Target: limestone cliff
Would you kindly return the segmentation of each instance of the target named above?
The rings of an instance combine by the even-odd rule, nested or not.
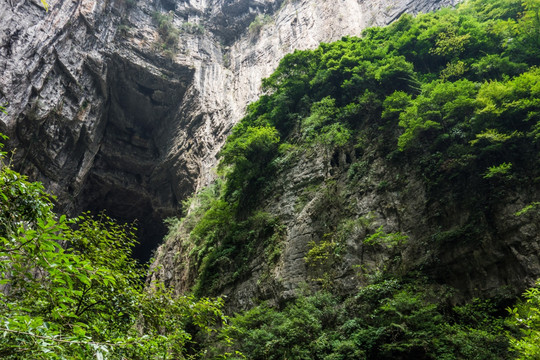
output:
[[[359,35],[367,26],[387,24],[405,12],[417,13],[452,4],[454,0],[364,1],[353,0],[333,1],[286,0],[157,0],[149,2],[132,0],[95,1],[50,0],[50,12],[44,12],[38,0],[2,0],[0,19],[0,102],[9,103],[7,115],[1,115],[0,131],[10,136],[10,147],[16,150],[13,161],[18,170],[43,183],[58,199],[59,208],[69,212],[107,209],[111,216],[128,221],[138,219],[145,245],[137,255],[145,259],[165,232],[161,219],[178,213],[180,201],[211,179],[216,155],[232,125],[241,118],[246,105],[258,96],[261,79],[269,75],[283,55],[296,49],[304,49],[348,35]],[[179,36],[166,48],[156,14],[166,17]]]

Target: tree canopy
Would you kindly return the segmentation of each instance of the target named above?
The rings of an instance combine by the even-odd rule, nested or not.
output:
[[[131,251],[136,241],[133,226],[119,224],[104,214],[95,217],[87,213],[72,219],[53,213],[52,197],[46,193],[40,183],[26,181],[25,177],[10,168],[4,153],[0,153],[0,355],[1,359],[172,359],[195,358],[202,354],[198,343],[226,326],[226,318],[222,312],[223,300],[185,296],[177,297],[161,283],[154,283],[151,288],[145,288],[146,270],[131,257]]]

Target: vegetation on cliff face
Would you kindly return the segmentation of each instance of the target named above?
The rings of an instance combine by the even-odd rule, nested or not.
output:
[[[329,157],[344,148],[353,148],[362,153],[368,139],[389,162],[412,164],[424,177],[427,190],[432,198],[458,197],[472,209],[479,210],[496,202],[509,188],[536,184],[539,175],[540,99],[540,26],[538,1],[468,1],[457,9],[446,9],[414,18],[406,14],[389,27],[366,29],[363,38],[346,38],[311,51],[298,51],[285,57],[278,68],[263,84],[266,94],[249,106],[247,115],[234,129],[221,152],[220,170],[225,179],[220,193],[205,201],[206,212],[199,210],[192,234],[200,276],[198,280],[206,290],[217,288],[207,279],[228,272],[228,264],[244,264],[244,236],[224,236],[239,224],[246,224],[245,232],[252,226],[246,223],[256,211],[256,207],[269,193],[276,170],[282,168],[301,151],[316,151]],[[351,177],[363,166],[360,162],[350,166]],[[273,231],[256,232],[272,237]]]
[[[510,341],[512,347],[517,353],[519,359],[538,359],[540,355],[540,280],[535,287],[529,289],[523,294],[524,300],[520,301],[517,306],[509,310],[511,314],[510,323],[519,330],[520,335],[516,337],[511,337]]]
[[[249,107],[248,114],[234,130],[223,150],[223,164],[231,164],[231,171],[227,174],[228,186],[238,192],[236,199],[241,202],[255,193],[251,189],[263,181],[265,169],[273,164],[273,160],[286,154],[277,150],[280,143],[307,147],[322,143],[332,149],[349,144],[358,144],[358,136],[368,133],[374,139],[384,137],[387,156],[393,158],[406,159],[426,168],[426,174],[433,187],[465,172],[475,177],[478,186],[490,186],[486,178],[510,179],[529,183],[537,177],[538,158],[536,149],[539,137],[538,85],[540,76],[540,37],[539,4],[534,1],[472,1],[461,6],[456,10],[447,9],[414,18],[406,14],[390,27],[366,29],[363,39],[349,38],[330,44],[323,44],[314,51],[299,51],[285,57],[274,74],[263,82],[267,94]],[[248,153],[236,152],[239,144],[247,144],[249,150],[267,156],[251,158]],[[273,137],[261,138],[258,133],[263,129],[266,133],[277,132]]]
[[[297,51],[285,57],[273,75],[263,81],[265,95],[249,106],[246,117],[234,128],[221,153],[220,173],[225,181],[210,196],[196,197],[199,204],[182,222],[184,229],[182,240],[191,251],[187,256],[196,274],[194,290],[199,295],[216,293],[246,275],[254,254],[275,254],[268,259],[279,260],[279,239],[283,232],[281,219],[260,211],[260,204],[272,194],[276,172],[282,172],[303,153],[315,152],[328,159],[346,148],[361,153],[369,147],[390,164],[407,164],[422,176],[427,196],[443,203],[460,202],[472,213],[468,222],[455,231],[434,231],[425,238],[440,243],[471,239],[484,232],[486,211],[514,188],[537,188],[540,168],[540,3],[536,0],[470,0],[457,7],[415,17],[404,15],[390,27],[366,29],[362,38],[346,38],[310,51]],[[534,358],[538,352],[536,290],[529,290],[527,308],[512,320],[503,320],[510,297],[477,300],[457,307],[450,300],[454,290],[436,283],[420,272],[406,275],[391,271],[391,265],[379,272],[363,275],[368,285],[354,294],[331,295],[324,290],[335,290],[328,278],[316,282],[321,290],[312,294],[313,286],[307,286],[306,293],[278,308],[263,304],[236,316],[227,334],[236,339],[240,350],[250,359],[450,359]],[[330,267],[343,246],[336,240],[337,229],[314,244],[305,261]],[[382,228],[366,236],[366,244],[376,237],[401,239],[390,246],[400,246],[408,237],[400,233],[385,234]],[[359,161],[349,166],[350,188],[365,165]],[[535,199],[522,212],[537,212]],[[381,192],[399,184],[380,183]],[[179,241],[172,235],[168,241]],[[514,339],[508,342],[506,332]]]
[[[426,285],[421,279],[415,279],[414,284],[406,284],[395,279],[388,279],[364,287],[356,294],[345,299],[326,292],[300,296],[280,310],[263,305],[258,306],[234,318],[230,333],[244,353],[251,359],[472,359],[504,359],[511,358],[504,332],[504,320],[497,316],[494,304],[488,301],[476,301],[466,305],[452,307],[444,302],[444,298],[451,294]]]

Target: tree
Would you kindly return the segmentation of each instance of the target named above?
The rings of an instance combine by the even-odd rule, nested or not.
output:
[[[231,166],[226,176],[227,180],[227,185],[226,194],[231,195],[234,190],[241,190],[245,188],[262,176],[268,164],[277,150],[277,145],[279,142],[279,136],[277,130],[271,126],[248,126],[246,129],[240,128],[230,136],[220,154],[221,159],[220,166],[223,170],[226,166]]]
[[[529,359],[540,359],[540,281],[538,281],[535,287],[527,289],[523,295],[524,299],[518,303],[515,307],[508,309],[511,316],[509,323],[518,328],[520,335],[517,337],[510,335],[510,342],[512,347],[518,354],[518,359],[522,360]]]
[[[39,183],[30,182],[2,161],[0,165],[0,335],[0,357],[4,359],[103,359],[105,355],[109,359],[182,359],[191,356],[196,357],[200,354],[194,338],[204,338],[217,331],[218,326],[225,325],[226,319],[221,310],[223,303],[221,299],[196,299],[192,297],[175,297],[163,284],[155,283],[149,289],[144,286],[145,271],[130,255],[136,241],[133,227],[119,224],[105,215],[95,217],[85,214],[74,219],[56,215],[52,210],[51,198]],[[0,153],[1,160],[6,153]]]

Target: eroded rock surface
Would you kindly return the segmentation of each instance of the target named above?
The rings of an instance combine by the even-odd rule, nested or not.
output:
[[[540,275],[540,244],[539,213],[534,211],[521,216],[515,214],[538,196],[539,186],[509,191],[495,205],[475,204],[468,200],[475,197],[464,188],[462,194],[442,188],[437,196],[427,191],[422,171],[409,164],[389,161],[370,146],[359,156],[351,149],[327,156],[322,150],[302,151],[277,173],[272,186],[256,209],[278,220],[281,227],[279,241],[264,239],[257,243],[252,257],[240,276],[233,275],[246,264],[232,263],[223,266],[212,295],[226,294],[228,308],[233,311],[248,309],[264,300],[276,305],[295,297],[307,288],[328,290],[349,295],[384,273],[413,278],[424,277],[453,289],[452,301],[457,303],[477,297],[492,297],[502,299],[519,295],[527,287],[532,286]],[[151,279],[161,279],[181,293],[196,285],[200,270],[193,255],[201,248],[189,240],[189,224],[181,227],[159,248]],[[331,247],[315,263],[309,254],[311,248],[324,243]],[[268,257],[276,248],[278,257]]]
[[[13,160],[18,170],[43,183],[48,190],[57,195],[60,210],[76,213],[81,211],[106,209],[111,216],[128,221],[138,219],[147,246],[137,255],[145,259],[164,233],[161,219],[178,213],[181,200],[212,179],[217,153],[232,125],[240,119],[247,104],[259,96],[261,79],[271,73],[283,55],[297,49],[311,48],[347,35],[359,35],[366,26],[387,24],[404,12],[428,11],[455,2],[451,0],[366,1],[350,0],[335,1],[285,0],[159,0],[152,1],[122,0],[105,1],[85,0],[49,0],[50,11],[45,13],[38,0],[1,0],[0,5],[0,102],[9,103],[7,115],[1,115],[0,131],[10,136],[10,148],[17,149]],[[176,46],[166,49],[161,38],[155,13],[169,17],[170,24],[180,32]],[[257,19],[260,26],[249,26]]]

